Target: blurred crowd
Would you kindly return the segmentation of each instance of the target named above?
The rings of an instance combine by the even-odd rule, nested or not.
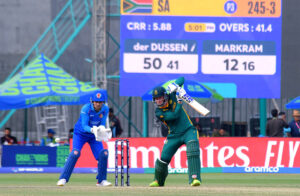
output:
[[[292,115],[294,119],[289,122],[287,122],[286,116],[286,112],[280,112],[276,109],[272,109],[271,114],[272,118],[268,120],[266,128],[266,137],[300,137],[300,110],[293,110]],[[47,135],[41,138],[41,140],[35,143],[32,143],[33,145],[48,146],[69,145],[69,141],[73,136],[73,128],[69,130],[68,137],[63,139],[61,138],[55,137],[56,133],[53,129],[47,129]],[[115,116],[113,108],[109,108],[109,124],[111,129],[113,133],[113,137],[121,137],[123,130],[121,126],[120,120]],[[209,135],[202,130],[201,124],[195,122],[194,124],[198,131],[200,137],[205,137],[209,136],[216,137],[230,137],[230,133],[223,128],[224,127],[218,128],[214,128],[211,134]],[[11,128],[7,127],[4,130],[4,134],[1,138],[1,145],[13,145],[20,144],[15,136],[13,136]]]

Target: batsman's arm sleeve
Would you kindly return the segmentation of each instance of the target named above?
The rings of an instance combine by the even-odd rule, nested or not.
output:
[[[181,85],[183,85],[185,80],[184,77],[180,77],[176,79],[175,83],[181,87],[183,86]]]
[[[89,125],[89,117],[88,113],[89,107],[88,109],[87,105],[84,105],[81,110],[80,117],[81,115],[81,124],[84,131],[85,132],[91,133],[91,127]]]
[[[180,113],[182,106],[182,104],[176,103],[176,106],[174,111],[167,111],[163,112],[164,120],[174,120],[180,117]]]

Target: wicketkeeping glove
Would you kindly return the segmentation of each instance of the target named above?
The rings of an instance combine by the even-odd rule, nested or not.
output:
[[[90,133],[93,133],[96,137],[98,127],[97,126],[93,126],[90,131],[92,132]]]
[[[99,127],[95,126],[94,125],[91,129],[91,134],[92,132],[95,136],[95,137],[97,141],[98,133],[100,131]]]
[[[101,124],[98,128],[97,126],[97,133],[98,131],[96,139],[98,141],[103,141],[107,142],[110,138],[111,140],[112,134],[111,130],[110,128],[106,128],[102,125]]]

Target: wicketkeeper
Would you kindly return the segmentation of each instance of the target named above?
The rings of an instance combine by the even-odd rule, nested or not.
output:
[[[168,126],[169,132],[166,140],[161,154],[161,158],[156,160],[155,167],[155,174],[154,181],[148,186],[155,187],[164,186],[165,180],[168,174],[168,165],[179,147],[186,143],[186,151],[188,162],[188,166],[189,184],[192,186],[198,186],[201,184],[200,169],[201,171],[200,161],[199,138],[198,133],[196,129],[193,125],[186,111],[182,105],[180,99],[185,93],[184,89],[181,88],[184,82],[184,78],[180,77],[173,83],[168,86],[168,94],[164,87],[156,87],[153,91],[152,95],[154,104],[157,106],[155,113],[156,117],[160,119],[164,124]]]
[[[80,156],[81,149],[86,142],[89,143],[90,147],[95,158],[98,162],[98,173],[97,177],[98,181],[96,185],[99,186],[111,186],[112,184],[106,180],[107,178],[107,167],[108,153],[107,149],[103,149],[103,145],[101,141],[108,141],[111,137],[112,134],[110,128],[106,129],[105,126],[108,115],[109,109],[107,105],[105,105],[106,97],[106,92],[102,90],[98,90],[91,98],[90,103],[84,105],[81,110],[80,116],[74,128],[73,141],[73,148],[66,162],[62,172],[57,183],[58,186],[64,186],[68,182],[77,161]]]

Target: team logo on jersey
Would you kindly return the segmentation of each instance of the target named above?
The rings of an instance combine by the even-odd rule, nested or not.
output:
[[[97,93],[96,96],[98,99],[101,98],[101,93]]]
[[[172,104],[172,100],[169,100],[169,103]]]
[[[103,116],[103,114],[100,114],[99,117],[102,118]]]

